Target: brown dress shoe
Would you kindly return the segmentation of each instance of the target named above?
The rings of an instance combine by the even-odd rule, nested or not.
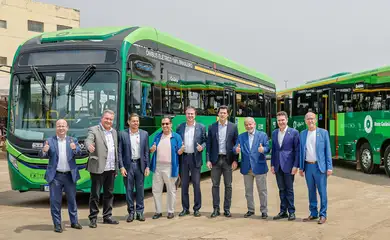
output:
[[[318,219],[318,224],[324,224],[326,221],[326,217],[321,216],[319,220]]]
[[[316,216],[310,216],[308,217],[303,219],[303,222],[306,222],[311,221],[319,218]]]

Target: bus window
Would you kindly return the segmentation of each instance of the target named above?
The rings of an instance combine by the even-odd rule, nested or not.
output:
[[[197,115],[205,115],[205,111],[204,94],[202,90],[194,91],[196,90],[189,90],[191,91],[187,91],[183,92],[185,96],[185,107],[190,106],[194,107],[196,109]]]
[[[299,93],[301,94],[297,94],[295,100],[294,98],[295,104],[295,112],[293,112],[293,115],[301,115],[299,116],[305,115],[310,109],[310,111],[314,111],[313,106],[314,105],[312,101],[313,97],[312,95],[315,95],[312,93]]]
[[[183,114],[184,112],[183,100],[184,100],[183,96],[181,91],[171,88],[168,85],[166,88],[162,88],[162,113],[165,114]]]
[[[224,95],[223,97],[224,92],[223,91],[213,90],[211,91],[205,91],[205,106],[207,115],[217,115],[217,111],[219,107],[219,106],[224,105],[223,99],[224,101]]]
[[[262,94],[253,94],[239,93],[241,94],[236,94],[237,116],[245,117],[249,116],[250,117],[264,117],[264,98]]]

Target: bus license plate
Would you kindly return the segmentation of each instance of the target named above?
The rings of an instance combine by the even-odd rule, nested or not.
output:
[[[44,191],[47,192],[49,191],[49,185],[44,185]]]

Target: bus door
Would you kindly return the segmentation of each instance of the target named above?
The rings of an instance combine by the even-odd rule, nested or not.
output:
[[[318,110],[318,126],[325,129],[329,131],[330,126],[331,112],[333,95],[331,91],[329,89],[318,94],[319,109]]]
[[[229,88],[225,88],[224,93],[224,103],[229,109],[229,118],[228,120],[234,123],[235,123],[236,107],[236,101],[235,92],[233,89]]]
[[[268,137],[271,137],[272,128],[271,124],[271,111],[272,107],[276,107],[277,106],[272,106],[271,96],[264,95],[265,103],[265,110],[266,126],[266,130],[265,132],[267,133]]]

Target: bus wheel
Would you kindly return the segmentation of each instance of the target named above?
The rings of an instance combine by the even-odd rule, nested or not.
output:
[[[373,156],[372,151],[370,147],[369,143],[364,143],[360,148],[360,158],[361,166],[362,170],[366,173],[371,174],[375,173],[379,169],[379,165],[373,163]]]
[[[384,156],[384,167],[387,175],[390,177],[390,146],[388,146],[385,151]]]

